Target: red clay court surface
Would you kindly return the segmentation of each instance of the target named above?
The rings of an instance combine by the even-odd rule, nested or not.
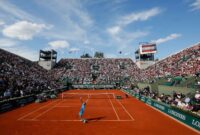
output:
[[[118,100],[113,98],[97,99],[88,99],[84,115],[89,121],[85,124],[81,122],[78,115],[81,105],[80,98],[64,99],[57,99],[42,103],[37,103],[30,104],[24,107],[19,108],[12,111],[0,114],[0,135],[195,135],[200,134],[196,131],[192,130],[176,121],[153,109],[147,105],[135,99],[136,98],[129,97],[129,98]],[[115,95],[122,95],[124,98],[124,93],[120,91],[116,90],[71,90],[64,93],[87,93],[91,94],[104,93],[115,93]]]

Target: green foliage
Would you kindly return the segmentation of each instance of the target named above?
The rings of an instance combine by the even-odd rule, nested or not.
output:
[[[91,56],[87,53],[84,54],[79,57],[84,58],[92,58],[92,56]]]
[[[104,58],[104,53],[102,52],[95,52],[94,57],[97,58]]]

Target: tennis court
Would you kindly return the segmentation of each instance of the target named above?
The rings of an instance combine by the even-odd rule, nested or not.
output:
[[[75,134],[86,135],[90,134],[95,135],[112,135],[110,134],[119,135],[123,134],[128,135],[139,135],[144,134],[173,135],[195,135],[199,133],[179,123],[165,115],[141,102],[131,97],[125,99],[125,95],[122,91],[116,90],[71,90],[65,92],[60,95],[58,99],[53,100],[46,102],[38,104],[34,103],[6,113],[0,115],[0,129],[1,135],[24,135],[31,134],[35,135],[44,134],[52,135],[67,134]],[[88,121],[86,124],[82,123],[78,115],[81,106],[80,97],[84,100],[87,100],[87,103],[85,111],[84,116]],[[115,96],[120,96],[124,99],[116,99]]]

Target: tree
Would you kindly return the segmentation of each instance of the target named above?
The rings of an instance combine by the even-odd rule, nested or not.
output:
[[[104,58],[104,53],[102,52],[95,52],[95,53],[94,57],[97,58]]]
[[[87,53],[84,54],[79,57],[84,58],[93,58]]]

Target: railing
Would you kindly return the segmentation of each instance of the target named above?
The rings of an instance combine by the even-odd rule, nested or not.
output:
[[[116,87],[114,85],[110,84],[104,84],[106,85],[100,84],[75,84],[77,85],[73,85],[72,84],[73,88],[78,89],[113,89]]]
[[[0,102],[0,113],[8,111],[14,109],[18,107],[23,106],[30,103],[34,102],[36,98],[36,94],[31,94],[33,95],[28,95],[21,97],[17,97],[13,98],[5,99],[1,101]],[[50,94],[51,93],[60,93],[62,91],[68,89],[65,87],[62,88],[49,90],[47,91],[43,91],[42,93]]]
[[[18,107],[23,106],[26,104],[33,102],[36,98],[36,96],[34,95],[29,95],[27,96],[12,98],[6,100],[0,101],[0,113],[8,111]]]

